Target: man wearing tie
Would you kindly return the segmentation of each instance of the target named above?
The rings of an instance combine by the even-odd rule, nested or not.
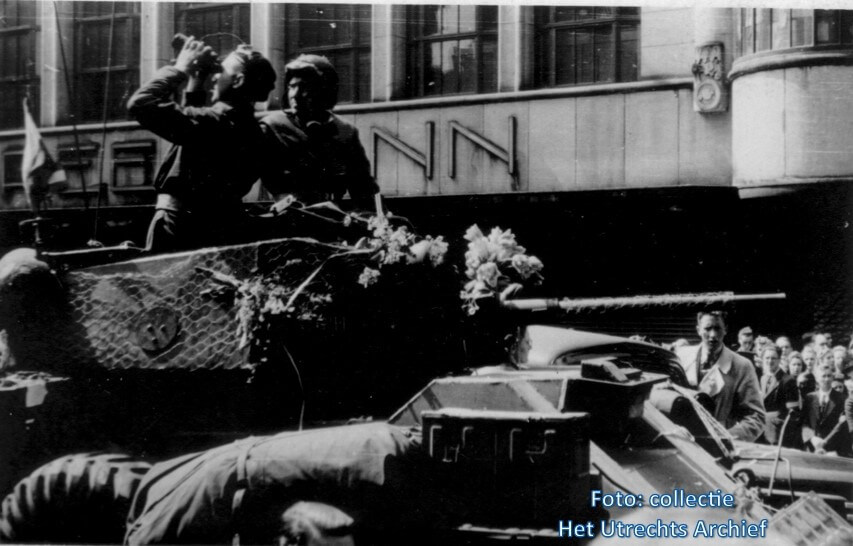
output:
[[[764,372],[760,380],[761,389],[764,405],[767,415],[764,432],[764,439],[773,446],[779,443],[782,426],[790,414],[784,433],[783,447],[800,448],[800,435],[799,394],[795,379],[781,369],[778,348],[772,345],[764,348],[760,356]]]
[[[806,446],[818,453],[837,450],[846,451],[844,442],[847,431],[838,426],[844,410],[844,394],[832,389],[833,372],[829,366],[819,366],[815,372],[818,390],[807,395],[803,402],[803,425],[802,436]]]
[[[723,342],[726,331],[725,317],[718,311],[702,311],[697,316],[697,332],[702,340],[699,345],[682,347],[677,352],[691,385],[709,396],[712,402],[712,412],[715,418],[726,427],[735,439],[753,442],[765,429],[765,412],[755,368],[750,361],[727,348]]]

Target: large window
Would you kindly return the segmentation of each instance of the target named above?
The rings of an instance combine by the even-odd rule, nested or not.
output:
[[[750,9],[738,9],[737,56],[746,55],[765,51],[800,47],[823,46],[831,47],[835,46],[848,47],[853,46],[853,10],[815,10],[793,9]]]
[[[287,6],[286,19],[286,54],[289,59],[303,53],[312,53],[326,56],[334,65],[338,73],[340,82],[338,100],[343,103],[366,102],[370,101],[371,5],[333,4],[296,4]]]
[[[38,3],[30,0],[0,0],[0,129],[23,127],[23,101],[25,97],[30,96],[29,106],[34,117],[38,120],[39,92],[38,68],[36,59],[37,13]]]
[[[126,101],[139,85],[140,29],[139,2],[109,2],[85,1],[74,3],[74,34],[75,38],[74,73],[74,94],[71,106],[76,109],[80,121],[97,122],[103,118],[106,104],[106,120],[126,118]]]
[[[632,81],[637,79],[638,71],[639,8],[553,6],[535,8],[536,85],[542,87],[610,82]]]
[[[250,3],[232,4],[189,2],[191,3],[176,3],[176,13],[177,19],[176,26],[177,32],[202,40],[209,45],[223,58],[237,47],[241,43],[250,43]]]
[[[413,96],[425,96],[468,93],[485,93],[497,91],[497,6],[451,5],[426,5],[407,7],[409,64],[408,77],[409,92]]]

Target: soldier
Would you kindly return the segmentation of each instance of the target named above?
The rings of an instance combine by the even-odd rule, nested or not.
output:
[[[346,193],[361,208],[372,208],[374,197],[379,190],[370,173],[369,163],[355,127],[334,114],[332,110],[337,102],[338,75],[327,58],[316,55],[301,55],[285,66],[286,109],[269,114],[260,121],[266,136],[266,154],[271,160],[263,177],[264,184],[273,194],[278,202],[290,194],[303,204],[312,204],[332,200],[340,200]]]
[[[254,103],[266,100],[274,85],[276,74],[269,61],[248,45],[241,45],[221,62],[221,74],[214,76],[212,106],[203,106],[205,94],[201,84],[217,69],[216,56],[209,46],[190,37],[185,42],[173,66],[162,67],[152,80],[141,87],[131,98],[128,105],[130,113],[144,127],[174,144],[154,180],[158,195],[155,215],[149,227],[147,248],[156,252],[177,250],[191,247],[238,242],[245,236],[245,218],[242,212],[242,199],[260,175],[262,133],[254,116]],[[186,107],[176,103],[173,97],[187,80]]]

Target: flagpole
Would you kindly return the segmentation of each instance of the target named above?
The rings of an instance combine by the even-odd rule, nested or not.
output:
[[[60,22],[58,14],[59,10],[57,0],[53,0],[55,23],[56,21],[57,34],[63,66],[64,77],[69,103],[76,103],[75,97],[72,93],[72,88],[70,82],[66,56]],[[76,119],[73,107],[69,107],[68,111],[72,126],[75,144],[77,166],[82,166],[81,148]],[[83,197],[84,211],[88,212],[88,203],[89,199],[88,194],[85,173],[83,169],[79,168],[81,183],[81,189]]]
[[[110,88],[110,81],[112,69],[112,60],[113,46],[116,12],[116,2],[113,0],[111,8],[111,16],[109,30],[109,37],[107,51],[107,69],[105,77],[104,90],[104,95],[102,109],[102,123],[101,146],[99,158],[98,180],[96,206],[94,216],[94,225],[91,243],[97,243],[98,230],[99,226],[99,213],[101,208],[104,179],[104,168],[106,149],[107,129],[107,121],[109,110]]]

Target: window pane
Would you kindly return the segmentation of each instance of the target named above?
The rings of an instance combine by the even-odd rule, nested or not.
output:
[[[36,16],[36,9],[37,3],[30,0],[2,0],[0,3],[0,18],[2,18],[2,25],[0,25],[0,29],[21,26],[32,26],[37,25]]]
[[[328,9],[322,6],[318,6],[313,9],[309,15],[314,21],[313,31],[315,34],[312,38],[312,45],[328,45],[337,43],[335,35],[336,27],[334,19],[333,21],[334,12],[334,8],[330,7]]]
[[[309,5],[298,5],[296,13],[290,9],[288,15],[288,20],[295,17],[299,20],[299,24],[292,26],[291,32],[287,32],[286,35],[289,39],[289,49],[297,49],[309,47],[315,47],[319,42],[317,39],[320,33],[319,27],[321,23],[316,16],[316,7]]]
[[[339,55],[331,56],[330,60],[333,64],[339,76],[339,80],[343,85],[339,85],[339,90],[338,101],[342,103],[353,102],[354,98],[353,96],[354,90],[352,84],[355,80],[354,77],[351,55],[348,51]]]
[[[595,81],[600,82],[610,82],[614,81],[615,75],[615,52],[613,30],[612,26],[597,27],[594,32],[595,62]]]
[[[109,22],[101,22],[97,23],[90,23],[81,28],[81,66],[84,68],[98,68],[107,66]]]
[[[554,8],[554,22],[570,22],[576,20],[576,8],[571,7],[559,6]]]
[[[232,32],[236,35],[230,43],[228,49],[229,52],[236,48],[240,43],[250,43],[251,39],[250,16],[251,18],[250,7],[248,4],[238,4],[236,10],[236,16],[230,16],[232,20],[236,17],[236,21],[234,23],[235,30]]]
[[[423,6],[408,9],[408,48],[409,73],[408,80],[413,82],[422,81],[410,90],[417,95],[428,95],[484,92],[497,89],[496,28],[497,6],[455,5]]]
[[[756,52],[769,50],[771,46],[771,9],[757,9],[755,17],[755,30]]]
[[[334,30],[334,39],[333,43],[343,45],[349,45],[353,43],[354,35],[354,26],[355,20],[353,17],[352,9],[348,6],[344,5],[340,5],[336,7],[334,20],[330,21],[329,24]]]
[[[371,6],[336,4],[300,4],[288,6],[285,19],[286,25],[285,34],[287,38],[286,57],[293,58],[300,54],[319,54],[328,57],[337,70],[339,79],[339,102],[344,103],[370,100],[369,94],[370,84],[370,24]],[[362,56],[368,56],[367,64],[359,61],[357,67],[353,63]],[[367,95],[361,95],[360,89],[367,89]],[[415,9],[409,13],[418,13]]]
[[[791,11],[791,29],[792,33],[791,44],[793,47],[813,44],[813,10],[800,10],[796,9]]]
[[[537,82],[541,85],[565,85],[600,82],[631,81],[637,78],[639,34],[638,8],[584,7],[556,7],[550,10],[544,9],[536,13],[540,16],[535,20],[536,29],[535,56]]]
[[[629,25],[623,25],[620,30],[621,35],[620,40],[620,70],[619,81],[623,82],[636,80],[638,76],[638,46],[639,32],[636,23]]]
[[[370,45],[371,33],[372,7],[369,5],[357,5],[354,16],[358,26],[358,43],[364,45]]]
[[[249,41],[250,12],[247,4],[234,5],[230,4],[216,4],[212,6],[201,4],[205,7],[195,7],[194,3],[180,11],[179,20],[183,23],[179,25],[178,31],[202,39],[216,51],[223,58],[232,51],[241,43]],[[177,4],[179,10],[185,4]]]
[[[480,6],[477,11],[478,22],[480,31],[497,31],[497,18],[498,10],[496,6]]]
[[[25,96],[30,95],[30,109],[34,117],[38,120],[39,82],[37,75],[35,55],[36,34],[35,27],[38,23],[35,18],[35,1],[0,0],[0,79],[6,79],[0,86],[0,104],[0,128],[6,129],[23,127],[23,100]]]
[[[482,46],[482,92],[494,92],[498,90],[497,79],[497,41],[495,38],[483,39]]]
[[[844,44],[853,44],[853,10],[841,10],[841,42]]]
[[[782,49],[790,47],[790,28],[789,24],[790,18],[790,11],[782,9],[772,9],[772,33],[773,49]]]
[[[458,68],[459,58],[459,42],[455,41],[446,41],[441,43],[441,55],[442,93],[454,93],[458,92],[459,86]]]
[[[735,57],[739,57],[744,54],[743,47],[743,28],[744,22],[743,9],[735,9],[735,37],[734,44],[735,52]]]
[[[577,83],[589,83],[594,81],[594,50],[592,32],[586,29],[576,31],[576,37],[577,73]]]
[[[574,31],[563,29],[557,29],[555,37],[555,45],[556,55],[554,56],[555,64],[555,84],[560,85],[571,84],[576,83],[575,73],[576,67],[575,61],[577,57],[574,44]]]
[[[477,58],[475,46],[475,42],[473,39],[459,40],[459,70],[459,92],[473,93],[478,91],[477,86],[478,79],[480,74],[477,69]]]
[[[422,24],[419,35],[424,36],[430,36],[438,34],[441,22],[441,15],[440,6],[430,5],[428,6],[423,6],[423,17]]]
[[[477,6],[473,5],[464,5],[459,7],[459,32],[473,32],[477,30]]]
[[[138,39],[131,41],[134,36],[133,27],[139,25],[133,25],[129,20],[125,19],[121,21],[116,21],[113,39],[112,66],[120,65],[122,66],[135,65],[138,63],[132,56],[138,51],[138,47],[133,44],[139,44]]]
[[[371,57],[370,50],[359,52],[359,76],[357,80],[358,100],[362,102],[369,102],[371,99],[371,80],[370,76],[371,72]]]
[[[754,20],[755,10],[751,9],[745,9],[743,12],[743,54],[750,54],[755,52],[754,41]]]
[[[459,16],[459,6],[441,6],[441,34],[452,34],[458,32]]]
[[[816,22],[815,26],[816,32],[815,40],[816,44],[828,44],[839,43],[839,33],[837,16],[838,12],[834,10],[815,10],[815,17]]]
[[[590,7],[577,7],[576,10],[576,19],[579,21],[592,19],[594,16],[594,8]]]
[[[73,106],[81,121],[101,121],[106,112],[107,119],[124,119],[126,115],[124,106],[131,92],[138,86],[139,36],[139,3],[120,2],[115,4],[115,17],[113,17],[113,6],[111,2],[82,2],[75,5],[75,16],[74,35],[75,52],[73,81],[75,86]],[[92,18],[82,18],[83,14]],[[113,32],[110,37],[111,24]]]
[[[77,16],[81,18],[101,16],[101,9],[104,4],[93,1],[83,1],[75,6],[75,12]]]
[[[18,41],[16,36],[12,35],[3,36],[1,43],[4,54],[0,56],[0,76],[5,77],[12,77],[20,75],[18,61],[20,54],[18,50]]]
[[[442,71],[441,56],[441,42],[435,42],[427,45],[425,49],[425,64],[423,88],[424,94],[429,95],[433,95],[442,93],[442,82],[441,75]]]

